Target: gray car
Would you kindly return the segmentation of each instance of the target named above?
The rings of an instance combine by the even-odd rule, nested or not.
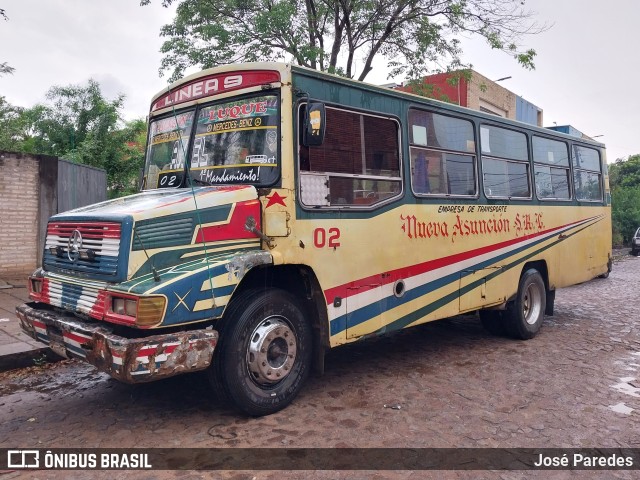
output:
[[[635,233],[632,239],[631,240],[631,251],[632,255],[637,256],[640,252],[640,228],[638,228]]]

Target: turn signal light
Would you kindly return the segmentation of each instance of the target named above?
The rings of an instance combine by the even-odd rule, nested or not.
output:
[[[164,316],[166,304],[166,298],[163,296],[140,296],[128,295],[110,292],[106,292],[105,303],[106,309],[105,316],[105,320],[114,323],[133,326],[148,327],[159,324],[162,320]]]
[[[31,276],[33,277],[29,277],[28,285],[29,289],[29,298],[35,301],[42,301],[42,294],[44,287],[44,279],[41,277],[35,277]]]

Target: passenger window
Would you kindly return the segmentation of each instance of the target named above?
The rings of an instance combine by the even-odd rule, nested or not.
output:
[[[602,193],[600,156],[598,151],[594,149],[575,145],[573,145],[574,186],[577,199],[587,201],[601,201],[603,197]]]
[[[409,113],[409,128],[412,181],[413,192],[418,195],[459,196],[475,196],[477,191],[475,144],[472,122],[456,118],[415,109],[411,109]]]
[[[300,183],[302,203],[309,206],[371,206],[400,195],[402,188],[400,173],[400,163],[398,123],[391,119],[334,108],[326,107],[326,130],[324,142],[319,146],[304,147],[300,141]],[[300,117],[300,131],[303,131],[304,107],[302,107]]]
[[[489,198],[531,198],[531,191],[529,177],[529,167],[526,136],[524,133],[495,126],[483,125],[480,128],[480,141],[482,156],[483,181],[485,195]]]
[[[540,137],[534,136],[532,141],[536,195],[540,199],[554,199],[567,200],[571,198],[570,189],[569,152],[567,143]]]

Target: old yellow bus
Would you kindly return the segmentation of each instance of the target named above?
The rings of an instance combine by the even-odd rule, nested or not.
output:
[[[42,266],[30,279],[32,302],[17,308],[24,330],[66,356],[80,357],[124,382],[141,382],[207,368],[214,389],[241,410],[252,415],[270,414],[284,407],[295,397],[312,367],[321,370],[326,350],[363,338],[475,310],[488,331],[521,339],[534,337],[553,308],[555,289],[609,274],[611,266],[611,213],[604,145],[421,97],[285,64],[253,63],[212,68],[178,81],[152,99],[144,184],[140,194],[56,215],[49,223]]]

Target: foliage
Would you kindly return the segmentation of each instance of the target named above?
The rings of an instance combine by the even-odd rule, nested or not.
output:
[[[617,159],[613,164],[609,165],[609,178],[612,195],[612,213],[613,233],[614,239],[628,244],[636,230],[640,225],[640,154],[636,154],[628,157],[627,159]]]
[[[7,62],[0,62],[0,76],[2,76],[8,74],[12,74],[15,70],[13,67],[9,66]],[[4,19],[5,21],[9,19],[8,18],[5,10],[0,8],[0,18]]]
[[[23,138],[25,128],[24,125],[24,108],[13,106],[7,102],[5,97],[0,96],[0,150],[21,150],[15,147]]]
[[[626,188],[640,187],[640,154],[630,156],[626,159],[618,159],[611,165],[609,165],[610,186],[612,190],[619,187]]]
[[[614,237],[621,238],[624,243],[628,244],[636,230],[640,225],[640,187],[622,188],[619,187],[612,192],[612,213],[613,233]]]
[[[440,62],[449,61],[448,69],[462,67],[460,42],[456,37],[464,33],[482,36],[491,47],[509,53],[524,67],[533,69],[534,50],[520,48],[519,41],[522,36],[541,32],[547,28],[532,21],[532,13],[524,9],[524,0],[216,0],[161,0],[164,7],[177,3],[176,16],[172,23],[161,28],[161,35],[167,38],[162,47],[163,57],[160,72],[170,71],[173,80],[181,77],[187,67],[194,66],[206,68],[236,62],[286,60],[308,67],[362,80],[372,71],[374,58],[381,56],[386,58],[391,77],[406,73],[411,79],[421,76],[431,70],[443,67]],[[152,0],[141,0],[141,5],[149,4]]]
[[[0,149],[28,153],[53,155],[75,162],[106,169],[109,196],[114,197],[137,192],[139,174],[143,167],[146,129],[146,122],[140,119],[125,123],[120,119],[124,98],[122,94],[113,100],[105,99],[97,82],[90,80],[87,85],[53,86],[47,94],[47,103],[26,109],[8,104],[4,98],[0,96]]]
[[[12,74],[15,70],[13,67],[9,66],[7,62],[3,62],[1,63],[0,64],[0,76],[7,74]]]

